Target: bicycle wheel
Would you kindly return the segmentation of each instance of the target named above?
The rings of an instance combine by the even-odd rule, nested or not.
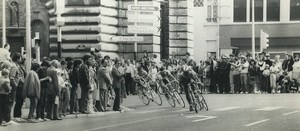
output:
[[[165,95],[164,95],[168,102],[172,107],[175,107],[176,106],[175,101],[169,92],[166,92]]]
[[[202,109],[206,109],[204,110],[208,111],[208,106],[201,92],[199,91],[197,91],[197,93],[199,97],[202,108]]]
[[[150,101],[147,95],[146,96],[146,91],[144,91],[144,90],[140,88],[137,90],[139,98],[145,105],[149,105]]]
[[[179,92],[175,90],[173,93],[174,93],[173,96],[179,105],[183,108],[185,108],[185,103],[183,99],[179,93],[177,93]]]
[[[151,95],[152,97],[152,101],[156,103],[157,105],[161,106],[162,105],[162,101],[161,96],[154,91],[155,90],[150,90]]]
[[[200,110],[204,109],[203,108],[201,104],[200,96],[199,95],[197,91],[195,95],[194,94],[195,102],[194,100],[195,106],[194,104],[195,108],[194,106],[195,110],[201,111]]]

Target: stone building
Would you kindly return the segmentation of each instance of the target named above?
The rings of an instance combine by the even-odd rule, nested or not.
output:
[[[110,39],[115,36],[133,36],[134,34],[128,33],[127,26],[135,24],[127,21],[127,11],[128,5],[134,5],[134,0],[65,0],[65,8],[62,16],[65,20],[65,24],[62,28],[62,57],[81,57],[85,54],[90,54],[91,48],[95,48],[101,51],[103,55],[108,55],[112,57],[130,58],[132,59],[134,55],[134,42],[115,42]],[[138,0],[138,5],[151,6],[159,7],[159,11],[156,15],[160,18],[152,24],[154,27],[158,27],[158,31],[151,34],[137,34],[144,37],[144,41],[138,43],[137,49],[138,59],[142,56],[144,50],[148,51],[151,55],[156,54],[162,58],[168,58],[171,56],[183,57],[187,51],[194,55],[193,47],[193,42],[194,38],[193,33],[193,0],[169,0],[167,3],[162,0]],[[36,32],[40,32],[41,44],[41,56],[57,56],[57,27],[55,23],[57,17],[55,11],[55,0],[31,0],[31,13],[32,37],[34,37]],[[13,6],[12,2],[16,2],[18,6],[18,14],[10,13],[7,17],[7,38],[12,47],[13,52],[19,51],[25,44],[25,0],[8,0],[8,4]],[[6,6],[9,13],[12,9],[12,6]],[[17,18],[18,24],[14,24]]]
[[[25,40],[26,32],[25,34],[26,16],[25,0],[7,0],[6,5],[6,29],[7,41],[11,46],[11,52],[21,52],[21,47],[25,47]],[[39,32],[41,41],[40,43],[41,49],[41,56],[49,56],[49,23],[48,12],[46,7],[45,4],[48,0],[31,0],[31,17],[32,37],[35,37],[34,33]],[[1,29],[0,32],[1,40],[2,38],[2,18],[0,21],[0,25]],[[0,9],[2,13],[2,1],[1,4]],[[1,45],[2,44],[2,40],[1,41]]]

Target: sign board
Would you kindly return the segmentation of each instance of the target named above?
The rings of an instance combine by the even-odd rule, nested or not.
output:
[[[127,15],[128,21],[129,22],[158,22],[160,19],[160,17],[156,15],[147,15],[141,14],[135,15],[137,14],[131,15],[133,14],[129,14]]]
[[[40,39],[40,37],[39,32],[35,32],[35,39]]]
[[[141,6],[132,5],[128,5],[128,10],[131,11],[158,11],[159,9],[159,7],[153,6],[149,6],[141,5],[143,6],[139,5]]]
[[[139,42],[144,41],[144,37],[134,36],[114,36],[113,38],[112,36],[110,40],[112,41],[119,42]]]
[[[151,34],[156,33],[160,31],[160,28],[158,27],[149,26],[135,25],[128,25],[128,33],[132,33],[143,34]]]
[[[64,13],[65,5],[65,0],[55,0],[55,13],[58,14],[63,14]]]

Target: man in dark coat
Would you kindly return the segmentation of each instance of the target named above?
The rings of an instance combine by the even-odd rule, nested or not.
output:
[[[225,92],[225,93],[229,93],[230,91],[230,86],[229,75],[231,67],[231,64],[228,62],[229,58],[228,56],[224,55],[221,56],[222,60],[218,66],[218,68],[217,72],[218,72],[220,77],[219,78],[219,93],[222,94]]]
[[[88,102],[88,92],[91,88],[89,74],[89,67],[91,63],[92,59],[93,58],[89,55],[85,55],[83,58],[83,64],[80,66],[79,71],[79,82],[81,89],[81,100],[80,107],[81,111],[80,111],[81,113],[88,114],[87,108]]]
[[[120,105],[121,99],[120,100],[121,92],[122,83],[124,80],[124,72],[121,71],[117,68],[119,68],[121,64],[122,65],[121,61],[117,60],[115,62],[115,66],[112,71],[113,83],[113,85],[112,85],[116,96],[115,97],[113,108],[114,111],[118,111],[122,110],[120,109]]]

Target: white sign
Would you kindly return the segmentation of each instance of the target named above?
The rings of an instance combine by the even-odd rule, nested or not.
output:
[[[160,17],[155,15],[149,15],[137,14],[139,15],[133,14],[135,15],[131,14],[128,14],[128,22],[158,22],[160,19]]]
[[[35,32],[35,39],[40,39],[40,37],[39,32]]]
[[[119,42],[139,42],[144,41],[144,37],[134,36],[114,36],[113,38],[112,36],[110,40],[112,41]]]
[[[159,9],[159,7],[153,6],[144,6],[146,5],[140,6],[132,5],[128,5],[128,10],[133,11],[158,11]]]
[[[65,5],[65,0],[55,0],[55,9],[56,13],[55,11],[56,14],[60,14],[64,13]]]
[[[159,27],[148,26],[134,25],[133,25],[128,25],[128,33],[132,33],[143,34],[150,34],[157,33],[161,30],[160,29]]]

